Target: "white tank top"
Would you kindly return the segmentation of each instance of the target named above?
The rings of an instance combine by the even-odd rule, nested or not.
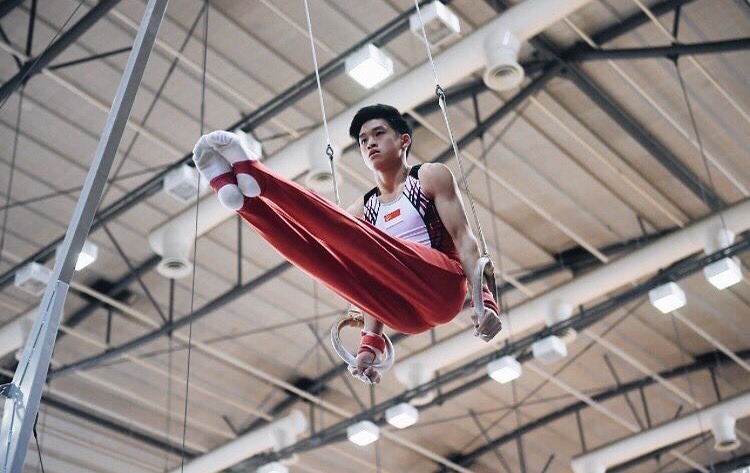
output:
[[[423,190],[418,175],[420,164],[412,167],[406,180],[401,195],[396,199],[387,203],[381,202],[379,188],[374,188],[364,196],[364,219],[368,222],[392,236],[415,242],[441,251],[455,257],[455,247],[450,237],[445,230],[433,201]]]
[[[424,221],[413,205],[409,201],[406,195],[403,192],[396,200],[388,203],[380,202],[380,207],[375,226],[392,236],[416,242],[429,247],[431,246],[431,240]]]

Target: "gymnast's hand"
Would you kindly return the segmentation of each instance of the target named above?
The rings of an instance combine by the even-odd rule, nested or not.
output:
[[[499,308],[492,293],[487,285],[483,283],[482,290],[482,303],[484,307],[484,314],[480,317],[477,316],[475,309],[474,300],[471,301],[471,319],[474,325],[475,330],[474,335],[480,337],[483,341],[488,342],[492,340],[502,328],[502,324],[499,315]]]
[[[373,366],[377,361],[375,354],[369,351],[361,351],[356,358],[357,364],[356,368],[350,366],[349,370],[352,375],[364,382],[371,384],[378,384],[381,380],[382,377],[380,372],[375,368]]]
[[[480,337],[484,342],[489,342],[499,333],[502,328],[502,324],[500,318],[495,311],[485,305],[484,311],[484,315],[479,319],[474,311],[472,311],[471,318],[474,324],[475,331],[474,335]]]

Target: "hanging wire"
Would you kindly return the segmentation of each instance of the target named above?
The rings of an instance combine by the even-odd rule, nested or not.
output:
[[[318,63],[312,26],[310,10],[308,0],[304,0],[305,11],[308,29],[316,79],[317,84],[317,88],[326,140],[326,149],[325,151],[330,163],[335,197],[337,205],[341,206],[338,184],[336,177],[334,161],[334,151],[331,142],[330,134],[327,121],[327,116],[324,103],[323,91],[320,79]]]
[[[25,88],[22,87],[20,91],[18,109],[16,119],[11,158],[7,189],[5,194],[6,206],[4,210],[3,217],[2,228],[0,232],[0,263],[2,260],[9,212],[8,205],[10,203],[14,176],[15,172],[17,152],[18,143],[20,131],[20,126],[22,114],[22,106],[24,98],[24,92]]]
[[[33,435],[35,440],[36,448],[38,455],[39,462],[41,470],[41,473],[44,473],[44,467],[43,463],[42,454],[38,437],[37,430],[38,412],[37,415],[33,428]]]
[[[195,217],[193,249],[193,267],[191,287],[190,317],[188,335],[188,347],[186,373],[185,394],[185,399],[183,416],[182,447],[180,457],[180,471],[184,472],[185,448],[187,424],[191,359],[192,345],[193,320],[195,296],[195,286],[197,267],[197,255],[198,223],[200,204],[200,198],[201,176],[199,172],[198,179],[198,185],[196,190]],[[208,37],[208,25],[210,6],[210,0],[205,0],[204,24],[203,33],[203,58],[201,84],[200,121],[200,131],[199,136],[204,135],[205,117],[205,99],[206,83],[207,61]]]
[[[46,431],[47,419],[48,419],[49,407],[45,405],[42,412],[41,427],[40,427],[42,438],[40,441],[37,434],[37,424],[36,420],[35,423],[33,433],[34,435],[39,458],[39,469],[36,470],[42,472],[40,473],[45,473],[44,467],[42,459],[42,448],[44,443]],[[52,395],[52,381],[50,380],[47,386],[47,390],[48,395]],[[39,417],[39,413],[37,413],[37,420],[38,422]]]
[[[85,1],[81,0],[77,6],[45,47],[40,54],[37,55],[33,62],[24,73],[16,88],[21,87],[22,88],[25,86],[26,78],[39,60],[55,41],[78,11]],[[15,91],[15,89],[8,94],[0,105],[0,110],[6,104],[9,98]]]
[[[700,135],[695,117],[679,64],[679,57],[677,56],[672,58],[676,71],[681,89],[691,121],[693,129],[699,148],[708,180],[708,184],[715,195],[717,195],[705,152],[703,142]],[[675,315],[671,313],[671,320],[676,338],[682,357],[685,358],[686,351],[682,343],[676,321]],[[681,13],[681,7],[676,8],[673,23],[673,35],[675,42],[679,43],[678,36]],[[690,394],[694,401],[699,404],[695,394],[695,390],[692,376],[686,370],[684,374],[688,383]],[[702,441],[705,437],[705,431],[701,417],[697,411],[700,407],[696,406],[695,411],[695,416],[699,425]],[[706,452],[710,462],[710,470],[714,471],[714,458],[712,450],[709,446],[704,443]],[[703,202],[711,209],[710,202],[709,204],[704,185],[700,185],[702,198]],[[723,230],[727,229],[723,214],[721,207],[718,211]]]
[[[503,257],[499,239],[499,232],[495,216],[496,214],[492,190],[492,184],[489,175],[489,163],[487,157],[489,150],[499,142],[503,134],[501,134],[493,140],[490,146],[486,144],[485,133],[481,133],[479,137],[482,151],[480,159],[485,168],[485,181],[489,204],[489,208],[492,218],[492,223],[495,247],[497,249],[498,267],[501,275],[505,274]],[[506,296],[504,291],[498,291],[498,298],[497,302],[501,313],[506,315],[505,319],[508,326],[508,336],[505,341],[506,346],[513,341],[513,330],[509,315],[509,309]],[[520,428],[522,423],[520,410],[517,380],[511,380],[511,386],[514,416],[516,421],[516,429]],[[519,459],[521,463],[521,471],[525,471],[525,457],[523,451],[523,447],[522,436],[518,435],[516,439]],[[480,126],[480,112],[476,93],[472,97],[477,125]],[[511,119],[502,132],[504,134],[521,114],[520,109],[517,114]],[[526,106],[530,102],[526,102]]]
[[[473,197],[471,193],[458,146],[454,136],[452,126],[447,111],[447,105],[445,92],[439,83],[436,69],[431,51],[431,46],[428,40],[418,0],[414,0],[415,6],[419,20],[422,33],[423,40],[431,67],[435,85],[435,92],[438,98],[438,103],[443,115],[455,157],[458,163],[464,187],[472,212],[480,242],[482,256],[488,256],[489,253],[486,241],[478,215]]]
[[[672,324],[678,346],[683,360],[682,362],[685,367],[684,370],[684,375],[688,383],[688,386],[691,396],[697,404],[701,404],[697,401],[694,385],[691,374],[687,370],[686,351],[683,345],[674,314],[670,314]],[[695,407],[694,414],[699,426],[700,436],[703,442],[710,464],[710,471],[714,471],[714,455],[713,450],[705,443],[706,433],[702,419],[698,412],[700,405]]]
[[[172,386],[173,364],[173,338],[172,333],[168,333],[168,340],[167,381],[166,406],[167,413],[165,422],[166,438],[167,442],[171,442],[172,404]],[[169,322],[173,321],[174,309],[174,303],[175,281],[174,277],[169,279]],[[165,453],[164,467],[164,471],[168,471],[168,463],[170,455],[170,451]]]
[[[679,58],[675,58],[674,63],[683,97],[686,105],[693,129],[699,148],[707,178],[709,187],[715,195],[718,195],[705,151],[703,141],[697,125],[697,121],[695,116],[679,63]],[[719,208],[718,213],[723,229],[727,231],[727,225],[724,217],[723,208]],[[705,187],[700,185],[703,202],[710,207],[705,191]]]
[[[501,277],[506,274],[504,267],[504,259],[499,236],[499,230],[497,221],[494,217],[496,214],[496,210],[493,196],[492,183],[489,173],[489,163],[487,157],[491,149],[495,147],[509,130],[522,115],[526,108],[530,105],[530,101],[526,101],[515,114],[492,140],[488,145],[484,133],[480,134],[480,142],[482,151],[480,159],[485,169],[485,183],[487,191],[490,212],[493,218],[491,219],[494,238],[494,245],[497,250],[498,268]],[[506,339],[506,344],[513,342],[513,334],[512,325],[509,316],[509,306],[505,292],[498,289],[498,298],[497,302],[501,313],[505,314],[508,326],[508,336]],[[479,108],[477,96],[473,94],[472,99],[475,110],[477,125],[479,125]]]

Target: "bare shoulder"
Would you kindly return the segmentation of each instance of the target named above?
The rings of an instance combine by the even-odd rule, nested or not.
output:
[[[361,218],[363,217],[364,203],[362,199],[359,199],[356,201],[347,208],[347,213]]]
[[[455,191],[454,177],[450,169],[445,165],[441,163],[424,163],[419,170],[419,179],[425,192],[434,197],[440,195],[453,194]]]

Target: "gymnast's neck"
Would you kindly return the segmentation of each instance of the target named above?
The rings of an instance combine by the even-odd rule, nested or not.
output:
[[[387,195],[396,193],[400,191],[403,184],[406,180],[411,167],[406,164],[406,160],[404,158],[403,160],[399,160],[386,167],[384,166],[379,169],[374,169],[374,175],[377,186],[382,194]]]

